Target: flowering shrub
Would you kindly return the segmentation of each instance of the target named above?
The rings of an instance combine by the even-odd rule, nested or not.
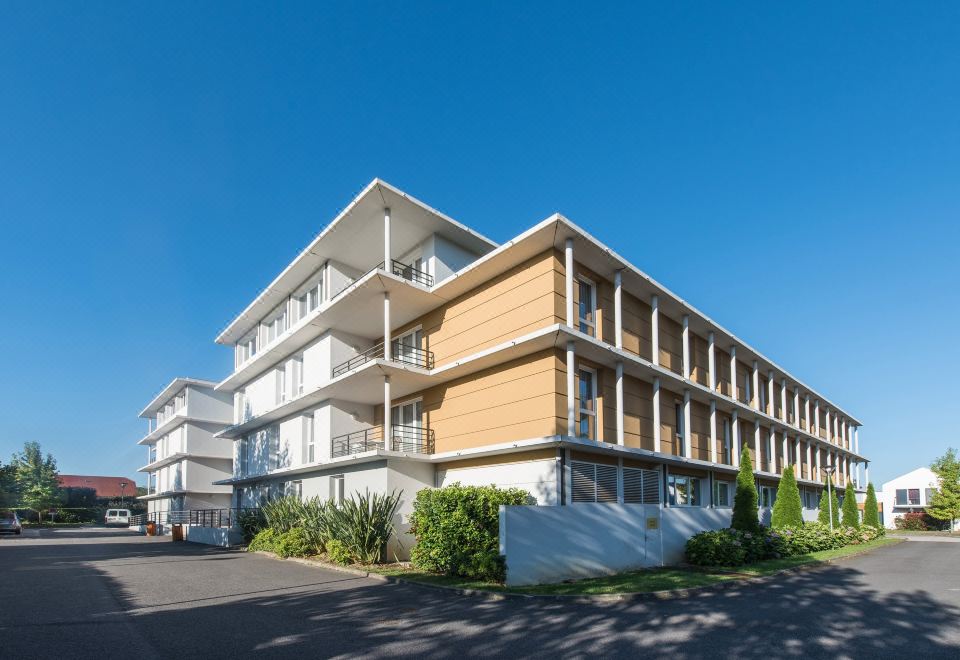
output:
[[[918,531],[924,531],[935,528],[931,517],[925,512],[909,512],[901,516],[896,517],[894,521],[896,528],[901,530]]]
[[[688,563],[704,566],[736,566],[755,561],[793,556],[865,543],[883,536],[885,530],[867,527],[860,529],[850,527],[836,528],[832,533],[827,525],[811,522],[798,527],[784,528],[776,530],[764,528],[757,532],[745,532],[733,529],[725,529],[701,532],[689,539],[686,545],[686,555]]]

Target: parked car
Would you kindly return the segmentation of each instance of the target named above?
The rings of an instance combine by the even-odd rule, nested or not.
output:
[[[22,528],[20,520],[16,512],[10,511],[0,513],[0,533],[12,533],[16,535],[20,535],[22,531]]]
[[[104,522],[106,526],[119,526],[128,527],[130,518],[130,510],[126,509],[108,509],[106,513]]]

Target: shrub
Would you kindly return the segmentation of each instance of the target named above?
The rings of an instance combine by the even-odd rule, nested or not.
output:
[[[304,515],[304,505],[300,498],[293,496],[285,496],[266,502],[260,509],[264,517],[266,524],[278,534],[282,534],[296,527],[302,526]]]
[[[396,492],[387,495],[367,492],[363,495],[357,493],[337,506],[329,506],[324,508],[327,539],[340,541],[357,560],[364,563],[374,563],[379,561],[387,542],[394,531],[394,516],[399,505],[400,494]]]
[[[901,516],[898,516],[895,520],[895,527],[900,530],[917,531],[925,531],[931,528],[929,523],[927,514],[924,512],[909,512]]]
[[[864,511],[863,526],[876,529],[882,529],[879,519],[878,506],[875,490],[873,484],[869,482],[864,505]]]
[[[830,513],[832,510],[833,525],[835,529],[840,526],[840,504],[835,489],[831,486],[829,495],[827,489],[822,490],[819,505],[818,522],[828,527],[830,526]],[[830,497],[832,493],[832,502]]]
[[[704,566],[734,566],[771,557],[778,552],[779,534],[775,537],[768,534],[768,530],[762,529],[757,532],[744,531],[732,528],[700,532],[687,541],[685,550],[688,561],[692,564]]]
[[[261,551],[275,552],[276,535],[272,529],[267,528],[261,530],[254,535],[247,548],[248,552]]]
[[[856,529],[860,529],[860,524],[859,511],[857,506],[856,497],[852,482],[848,481],[845,491],[842,507],[842,525],[845,527],[851,527]]]
[[[311,547],[307,540],[306,535],[303,529],[294,527],[275,537],[274,546],[274,551],[280,558],[297,557],[302,557],[310,554]]]
[[[245,541],[249,544],[255,537],[266,525],[265,519],[260,509],[248,509],[240,512],[237,518],[237,524],[241,530]]]
[[[771,527],[775,528],[799,527],[803,525],[802,510],[802,505],[793,466],[789,466],[785,468],[779,484],[778,490],[771,517]]]
[[[332,539],[326,543],[326,552],[329,560],[337,564],[346,565],[352,563],[353,558],[350,552],[344,544],[340,540]]]
[[[412,518],[412,532],[416,535],[417,544],[413,549],[411,557],[413,565],[423,570],[486,580],[502,580],[504,576],[504,564],[499,552],[499,505],[520,505],[528,503],[529,494],[520,488],[501,489],[494,486],[464,486],[456,483],[439,489],[425,489],[418,492],[414,504]]]
[[[739,472],[737,478],[732,517],[731,527],[742,531],[757,532],[760,528],[758,513],[758,497],[752,467],[752,460],[748,446],[744,444],[741,452]]]

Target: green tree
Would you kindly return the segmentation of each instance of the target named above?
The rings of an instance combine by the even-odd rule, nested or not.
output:
[[[758,507],[758,497],[752,467],[752,458],[748,447],[744,445],[741,453],[739,470],[737,479],[731,526],[742,531],[755,531],[759,528]]]
[[[799,527],[803,525],[802,510],[802,505],[799,490],[794,473],[794,466],[787,466],[784,470],[778,488],[777,497],[773,509],[771,519],[771,527],[775,528],[792,527]]]
[[[881,528],[879,519],[877,498],[872,482],[868,484],[864,507],[864,512],[863,525],[875,528]]]
[[[938,487],[933,494],[931,501],[926,508],[926,512],[933,517],[943,521],[950,521],[950,532],[954,529],[955,520],[960,519],[960,462],[954,449],[950,447],[944,455],[935,460],[931,467],[938,479]]]
[[[17,502],[16,468],[13,464],[7,465],[0,464],[0,508],[9,508],[14,506]]]
[[[859,529],[860,527],[859,513],[856,500],[856,495],[854,490],[852,481],[848,481],[846,487],[842,507],[842,523],[844,527],[851,527]]]
[[[60,501],[57,463],[51,454],[43,456],[39,442],[26,442],[23,452],[14,455],[14,464],[16,468],[15,477],[20,497],[19,504],[38,511],[42,523],[42,512]]]
[[[825,525],[830,525],[830,501],[826,486],[821,493],[818,517],[818,521]],[[840,506],[836,491],[831,484],[832,498],[832,504],[833,528],[839,527],[840,517]],[[828,475],[828,484],[830,484],[830,478]]]

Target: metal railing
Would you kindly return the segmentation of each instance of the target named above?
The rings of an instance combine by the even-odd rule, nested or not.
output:
[[[435,439],[434,431],[428,428],[406,425],[392,425],[390,449],[394,451],[410,453],[430,454],[434,453]],[[374,450],[384,447],[382,426],[377,426],[367,429],[338,436],[332,439],[331,455],[335,458]]]
[[[434,357],[433,352],[410,346],[402,345],[397,341],[392,341],[391,346],[391,361],[415,366],[427,369],[432,369],[434,365]],[[381,342],[369,349],[334,367],[332,371],[332,377],[337,377],[363,365],[370,361],[384,357],[384,344]]]
[[[391,260],[390,268],[386,269],[385,262],[381,262],[377,268],[389,270],[393,274],[418,284],[429,287],[434,285],[434,277],[426,272],[404,263],[396,260]]]

